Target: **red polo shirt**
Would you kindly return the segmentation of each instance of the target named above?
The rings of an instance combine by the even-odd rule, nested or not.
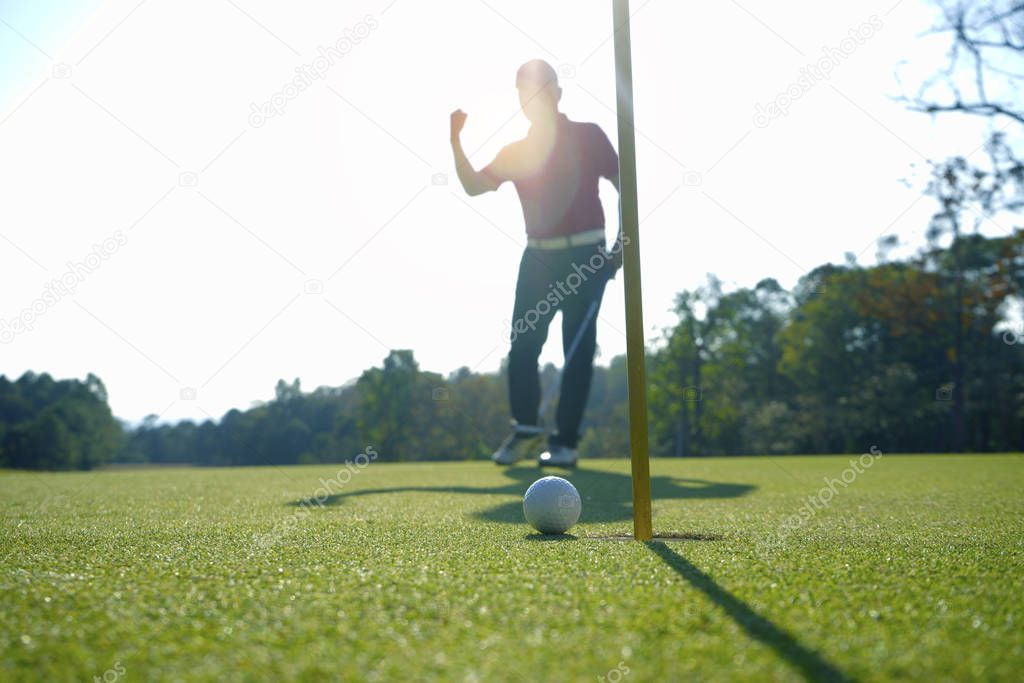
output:
[[[498,184],[510,179],[514,183],[522,205],[527,235],[531,237],[547,237],[567,235],[605,227],[604,214],[598,195],[599,177],[612,178],[618,175],[618,157],[609,140],[597,124],[571,121],[561,113],[554,130],[544,134],[532,125],[526,138],[505,146],[491,163],[481,171]]]

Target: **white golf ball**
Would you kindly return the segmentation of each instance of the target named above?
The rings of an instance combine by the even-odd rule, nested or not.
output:
[[[581,498],[576,488],[566,479],[555,476],[547,476],[536,481],[529,487],[524,496],[523,503],[524,512],[527,522],[540,532],[546,534],[558,534],[563,533],[575,525],[581,515]]]

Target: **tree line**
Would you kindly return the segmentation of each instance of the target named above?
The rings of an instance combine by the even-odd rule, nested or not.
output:
[[[866,266],[825,264],[806,274],[790,292],[771,279],[728,292],[713,276],[701,287],[679,293],[674,304],[678,321],[650,344],[647,354],[651,450],[654,457],[759,454],[859,453],[875,444],[887,452],[1024,451],[1024,329],[1007,315],[1024,300],[1024,228],[1008,236],[957,235],[946,247],[932,245],[911,259]],[[83,382],[28,372],[14,382],[0,375],[0,466],[43,469],[88,469],[107,462],[210,465],[282,465],[345,461],[372,445],[382,461],[485,459],[509,429],[505,370],[479,374],[463,368],[446,376],[420,369],[411,350],[392,350],[382,363],[344,386],[303,391],[299,381],[278,381],[273,400],[202,422],[159,423],[154,414],[132,428],[112,416],[102,381],[91,373]],[[626,457],[629,449],[625,356],[596,367],[580,448],[582,457]],[[541,370],[546,394],[557,392],[558,370],[550,364]],[[546,423],[552,424],[556,402],[545,403]]]

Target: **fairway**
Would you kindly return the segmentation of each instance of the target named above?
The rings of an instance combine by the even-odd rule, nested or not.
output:
[[[489,463],[352,465],[325,500],[318,486],[339,474],[338,466],[218,469],[161,469],[54,474],[0,473],[0,589],[3,680],[226,680],[285,678],[365,680],[890,680],[1017,680],[1023,663],[1024,462],[1020,456],[881,456],[830,495],[821,493],[826,478],[841,478],[850,456],[653,460],[654,533],[687,535],[691,539],[649,544],[598,538],[631,534],[629,464],[626,460],[590,462],[569,476],[583,497],[583,515],[570,537],[535,536],[522,520],[521,494],[539,474],[532,465],[500,470]],[[825,503],[797,523],[810,495]],[[323,504],[301,502],[320,494]]]

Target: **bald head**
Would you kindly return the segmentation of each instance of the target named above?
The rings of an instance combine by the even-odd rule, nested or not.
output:
[[[522,109],[527,118],[534,123],[543,123],[556,120],[558,115],[558,106],[561,96],[561,89],[558,84],[557,74],[553,67],[544,60],[534,59],[523,64],[517,71],[516,82]]]
[[[519,89],[525,86],[543,87],[549,84],[553,84],[556,88],[558,85],[557,74],[552,66],[547,62],[540,59],[534,59],[525,63],[518,69],[516,79],[516,85]]]

